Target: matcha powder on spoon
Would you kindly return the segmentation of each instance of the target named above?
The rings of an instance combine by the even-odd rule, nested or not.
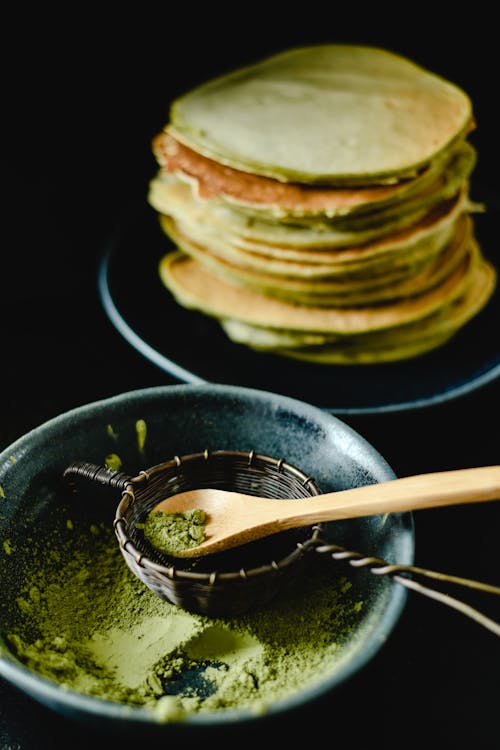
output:
[[[25,573],[19,577],[16,601],[10,606],[10,628],[4,638],[10,649],[26,666],[72,691],[151,710],[158,721],[178,721],[193,713],[245,708],[263,714],[270,704],[315,684],[343,662],[349,649],[338,647],[348,637],[350,626],[354,623],[363,604],[352,597],[349,581],[335,577],[331,562],[316,554],[311,562],[313,570],[298,579],[270,605],[234,619],[215,619],[190,613],[156,596],[127,568],[110,528],[93,525],[90,530],[78,529],[78,525],[66,524],[64,539],[60,532],[42,542],[44,550],[18,549],[8,556],[8,565],[21,566]]]

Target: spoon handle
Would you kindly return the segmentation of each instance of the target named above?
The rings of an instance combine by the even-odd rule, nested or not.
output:
[[[402,512],[449,505],[486,501],[500,499],[500,465],[437,472],[399,478],[391,481],[328,493],[308,499],[306,508],[301,504],[302,510],[299,515],[294,508],[292,500],[283,505],[280,515],[283,527],[292,528],[296,523],[328,521],[395,512]]]

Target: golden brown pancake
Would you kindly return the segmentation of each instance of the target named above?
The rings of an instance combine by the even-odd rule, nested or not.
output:
[[[392,303],[368,307],[350,307],[346,308],[305,306],[265,296],[256,291],[228,281],[212,273],[201,263],[180,251],[168,254],[160,262],[159,270],[162,281],[182,305],[220,319],[236,319],[250,324],[287,330],[310,331],[350,335],[393,328],[429,315],[462,293],[469,272],[478,249],[473,242],[469,253],[459,267],[438,285],[423,294]]]
[[[390,185],[353,188],[325,187],[294,183],[287,183],[234,169],[203,156],[174,139],[169,132],[157,134],[153,141],[153,151],[164,172],[171,172],[192,183],[199,197],[205,199],[222,198],[243,208],[260,209],[271,213],[295,216],[323,214],[329,217],[365,210],[371,210],[375,207],[405,200],[419,192],[421,193],[438,178],[441,173],[461,158],[465,166],[465,159],[469,159],[470,167],[464,168],[464,177],[468,176],[475,160],[475,155],[471,145],[461,141],[416,177]]]
[[[496,280],[496,270],[481,258],[469,275],[468,283],[464,285],[463,292],[436,311],[425,317],[398,327],[357,335],[336,335],[288,331],[281,329],[268,329],[244,323],[238,320],[222,319],[221,324],[226,333],[235,343],[244,344],[259,351],[277,353],[284,356],[320,364],[350,365],[357,364],[372,364],[396,361],[419,356],[445,344],[473,317],[479,313],[487,303],[494,291]]]

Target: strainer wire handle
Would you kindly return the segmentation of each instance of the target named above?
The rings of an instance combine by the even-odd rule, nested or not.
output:
[[[122,472],[112,469],[107,466],[97,465],[90,462],[79,461],[75,461],[66,468],[63,473],[64,478],[71,483],[74,478],[78,477],[116,488],[123,491],[133,480],[133,478]]]
[[[379,558],[367,556],[355,551],[349,550],[337,544],[320,544],[315,548],[318,553],[328,554],[335,560],[348,562],[352,567],[359,568],[365,567],[372,573],[376,575],[388,575],[400,585],[440,602],[464,614],[496,635],[500,637],[500,624],[468,604],[450,595],[429,587],[403,574],[411,574],[441,581],[500,596],[500,587],[466,578],[459,577],[411,565],[391,564]]]

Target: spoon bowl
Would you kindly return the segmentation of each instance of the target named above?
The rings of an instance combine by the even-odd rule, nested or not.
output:
[[[151,512],[180,513],[197,509],[205,512],[204,540],[198,545],[169,551],[173,556],[187,558],[217,553],[286,530],[322,522],[395,512],[413,511],[427,508],[500,499],[500,465],[495,465],[410,476],[336,492],[329,492],[315,497],[278,499],[261,498],[243,493],[213,488],[193,489],[171,496],[155,505]]]

